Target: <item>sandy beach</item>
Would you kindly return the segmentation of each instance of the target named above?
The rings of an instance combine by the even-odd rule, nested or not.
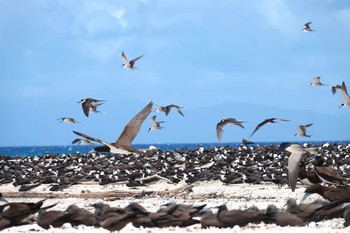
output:
[[[295,192],[291,192],[290,188],[286,185],[280,186],[271,183],[257,184],[243,184],[225,185],[219,181],[205,181],[197,182],[193,184],[192,192],[183,191],[188,185],[183,182],[176,184],[170,184],[165,181],[160,180],[140,189],[127,188],[125,184],[101,186],[92,182],[72,186],[61,192],[51,192],[46,185],[42,185],[28,192],[18,192],[16,188],[11,184],[0,186],[0,190],[7,198],[11,202],[17,202],[21,201],[30,202],[35,202],[47,197],[43,206],[58,203],[52,210],[65,210],[68,205],[75,204],[92,212],[94,208],[89,206],[90,204],[100,200],[112,206],[119,207],[124,207],[132,202],[136,202],[140,204],[150,211],[155,211],[163,204],[170,200],[174,200],[178,203],[191,204],[198,205],[205,204],[209,207],[214,207],[225,202],[229,208],[245,208],[254,205],[262,209],[266,208],[268,204],[274,204],[279,208],[283,208],[288,198],[293,197],[299,201],[303,194],[305,187],[299,185]],[[304,227],[280,227],[273,224],[250,224],[244,227],[225,228],[220,230],[220,232],[288,232],[304,231],[321,233],[329,232],[349,232],[349,228],[343,226],[344,219],[333,219],[314,223],[313,221]],[[83,226],[71,227],[69,223],[60,228],[52,228],[46,230],[35,224],[14,227],[3,230],[3,232],[82,232],[108,232],[106,229]],[[168,228],[135,228],[130,223],[121,231],[124,232],[196,232],[210,232],[217,231],[217,228],[202,229],[199,223],[185,228],[172,227]],[[136,197],[142,191],[155,191],[149,196],[145,196],[141,198]],[[321,196],[313,195],[305,202],[311,202]]]

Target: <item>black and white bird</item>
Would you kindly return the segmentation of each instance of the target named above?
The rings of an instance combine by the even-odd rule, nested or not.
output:
[[[125,127],[123,131],[119,137],[115,142],[111,143],[95,138],[89,136],[79,132],[73,131],[76,134],[89,140],[93,141],[98,142],[104,145],[104,146],[94,148],[94,151],[101,152],[107,152],[119,154],[126,154],[135,153],[142,154],[141,151],[131,146],[132,141],[133,141],[139,132],[142,124],[151,112],[153,106],[153,102],[148,103],[137,115],[133,117]]]
[[[336,94],[337,90],[341,90],[342,86],[340,85],[336,85],[331,87],[332,93],[334,96]]]
[[[60,121],[60,123],[64,122],[65,123],[81,123],[79,122],[73,118],[67,117],[62,117],[56,120]]]
[[[310,86],[328,86],[328,84],[325,84],[321,83],[320,78],[321,80],[321,78],[317,76],[318,77],[314,77],[313,80],[309,85]]]
[[[278,118],[268,118],[270,119],[266,119],[262,122],[257,125],[253,132],[250,136],[251,137],[255,132],[259,130],[259,128],[266,124],[271,123],[276,123],[282,121],[286,122],[291,120],[280,119]]]
[[[342,82],[341,93],[344,100],[344,104],[343,102],[340,106],[340,108],[349,108],[350,106],[350,99],[349,95],[347,91],[347,88],[344,81]]]
[[[91,112],[91,109],[95,108],[103,103],[100,103],[106,101],[104,100],[99,100],[91,98],[84,98],[86,99],[82,99],[77,103],[81,103],[82,104],[82,108],[85,115],[88,117],[90,112]]]
[[[223,128],[228,124],[233,124],[238,126],[244,129],[244,126],[242,125],[243,121],[239,121],[234,118],[225,118],[227,119],[222,119],[218,124],[217,122],[216,129],[217,137],[219,141],[221,141],[223,133],[224,133]]]
[[[310,24],[313,22],[309,22],[305,24],[304,25],[303,31],[306,32],[311,32],[316,30],[311,29]]]
[[[156,121],[156,115],[155,115],[150,118],[151,126],[148,130],[148,132],[151,131],[159,130],[165,127],[160,126],[162,125],[160,124],[165,123],[165,121]]]
[[[174,104],[170,104],[172,105],[163,106],[157,105],[155,111],[158,112],[163,112],[167,115],[166,116],[170,113],[171,109],[173,109],[179,113],[180,115],[184,116],[184,115],[181,110],[182,107],[179,106]]]
[[[302,125],[300,125],[296,127],[297,131],[297,133],[293,136],[306,137],[311,137],[311,135],[307,135],[306,132],[307,128],[313,125],[311,122],[310,124]]]
[[[135,66],[135,62],[144,56],[145,55],[142,55],[129,61],[128,60],[124,52],[122,52],[121,57],[121,58],[123,62],[122,67],[124,67],[125,69],[134,70],[138,68]]]
[[[87,145],[94,145],[90,140],[77,138],[78,139],[74,139],[72,142],[72,144]]]

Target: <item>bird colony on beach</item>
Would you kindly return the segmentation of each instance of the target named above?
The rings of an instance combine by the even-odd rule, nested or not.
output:
[[[156,105],[151,101],[136,114],[127,124],[115,142],[108,142],[77,131],[72,132],[81,137],[71,142],[83,145],[95,142],[102,144],[94,149],[94,153],[83,156],[79,154],[65,155],[48,154],[42,157],[11,158],[0,155],[0,184],[12,183],[20,191],[34,190],[42,184],[50,184],[50,191],[61,191],[76,184],[87,181],[95,181],[101,185],[123,183],[131,188],[142,187],[153,181],[144,178],[151,177],[166,180],[170,183],[177,183],[183,180],[189,184],[204,180],[219,180],[224,184],[249,183],[256,184],[266,182],[289,186],[293,192],[299,183],[306,186],[302,201],[312,194],[316,194],[326,200],[298,205],[294,199],[288,199],[286,210],[282,210],[271,204],[264,210],[253,206],[246,209],[230,209],[224,204],[215,207],[216,213],[205,205],[199,206],[179,204],[173,202],[167,203],[155,212],[150,212],[135,201],[123,208],[110,206],[102,202],[93,203],[94,212],[71,205],[65,210],[49,210],[55,205],[43,206],[44,200],[34,203],[18,203],[10,202],[0,206],[0,230],[8,227],[30,223],[29,215],[37,214],[34,220],[42,228],[59,227],[68,222],[73,226],[86,225],[104,228],[111,231],[120,230],[129,223],[136,227],[164,227],[173,226],[184,227],[199,223],[204,228],[212,226],[222,227],[244,226],[250,223],[258,223],[275,224],[281,226],[304,226],[312,221],[317,222],[325,219],[344,218],[344,226],[348,226],[350,222],[350,189],[348,182],[350,175],[350,146],[329,144],[317,147],[308,144],[284,143],[278,146],[254,147],[248,145],[254,143],[243,138],[241,146],[236,148],[228,147],[218,147],[210,149],[200,148],[192,150],[161,151],[155,148],[140,150],[133,147],[132,143],[145,120],[154,111],[167,115],[176,110],[180,117],[185,117],[180,106],[173,104],[164,106]],[[93,98],[83,98],[79,102],[86,117],[91,113],[100,113],[99,108],[107,101]],[[225,116],[216,125],[217,140],[222,139],[226,125],[233,124],[244,130],[245,121],[237,120],[231,116]],[[340,90],[344,102],[339,107],[350,108],[350,101],[345,82],[330,87],[333,95]],[[259,122],[249,137],[253,136],[262,127],[272,123],[284,123],[292,120],[273,117]],[[124,68],[137,72],[136,62],[144,56],[142,55],[129,61],[123,51],[121,57]],[[158,120],[155,114],[149,118],[150,123],[149,132],[163,129],[166,122],[162,119]],[[296,126],[296,137],[312,137],[306,132],[314,123],[307,123]],[[315,77],[309,85],[313,87],[321,87],[330,85],[322,83],[320,77]],[[81,122],[69,117],[62,117],[57,120],[63,123],[77,123]],[[303,31],[312,33],[310,22],[305,24]],[[1,201],[7,201],[1,193]],[[142,194],[140,198],[154,193]]]

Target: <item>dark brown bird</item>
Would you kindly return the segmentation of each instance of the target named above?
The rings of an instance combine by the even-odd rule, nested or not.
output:
[[[79,206],[73,205],[69,205],[71,206],[68,206],[65,212],[66,221],[70,223],[73,227],[76,226],[81,225],[92,226],[96,226],[98,225],[98,221],[96,219],[94,214],[89,211],[78,207]]]
[[[135,62],[144,56],[145,55],[142,55],[133,59],[129,61],[128,60],[124,52],[122,52],[121,57],[121,58],[123,62],[122,67],[124,67],[125,69],[134,70],[138,68],[135,66]]]
[[[91,110],[91,108],[97,107],[98,106],[102,104],[102,103],[99,102],[103,102],[106,100],[99,100],[91,98],[84,98],[86,99],[82,99],[77,103],[81,103],[82,104],[82,108],[85,115],[88,117]],[[95,105],[96,104],[98,105]]]
[[[55,210],[47,211],[43,209],[40,209],[36,218],[36,223],[40,226],[45,229],[49,229],[50,227],[51,226],[57,228],[61,227],[62,225],[66,223],[65,216],[66,215],[65,211],[61,211]]]
[[[130,145],[139,132],[142,124],[151,112],[152,110],[153,102],[148,103],[137,115],[133,117],[130,121],[125,127],[123,131],[117,140],[113,143],[109,143],[99,139],[91,137],[82,133],[74,131],[73,132],[78,135],[92,141],[99,142],[105,146],[93,148],[96,152],[107,152],[119,154],[127,154],[134,153],[143,154],[143,153]]]
[[[244,129],[244,126],[241,124],[245,122],[239,121],[238,121],[234,118],[225,118],[227,119],[222,119],[218,124],[217,122],[216,129],[217,137],[219,141],[221,141],[223,133],[224,133],[223,128],[228,124],[233,124],[238,126]]]
[[[236,225],[240,226],[241,227],[246,225],[249,223],[260,223],[261,221],[270,220],[270,217],[263,212],[265,211],[255,210],[257,209],[247,210],[240,210],[236,209],[228,210],[226,204],[221,204],[223,205],[218,206],[217,219],[226,227],[232,227]]]
[[[309,32],[316,31],[312,29],[311,30],[310,25],[312,22],[307,22],[309,23],[305,23],[304,26],[303,31],[305,32]]]
[[[305,185],[309,186],[313,184],[322,183],[322,182],[316,174],[314,170],[308,171],[306,170],[306,166],[304,161],[301,161],[299,165],[299,169],[298,176],[299,181]]]
[[[39,211],[41,208],[45,199],[36,203],[28,202],[11,202],[0,206],[1,220],[2,223],[6,223],[7,224],[1,226],[0,225],[0,230],[5,228],[1,228],[2,227],[7,227],[21,225],[26,224],[22,221],[30,215],[35,213]],[[48,206],[43,208],[43,209],[47,209],[52,207],[56,205],[57,204],[55,204]]]
[[[278,209],[275,205],[271,204],[267,206],[266,213],[266,214],[270,216],[272,220],[269,222],[267,223],[273,223],[279,226],[283,226],[281,227],[288,226],[305,226],[308,222],[297,216],[288,212],[283,212],[279,210]]]
[[[332,202],[340,202],[338,203],[350,202],[350,186],[346,186],[328,187],[323,186],[319,184],[315,184],[310,186],[304,191],[304,194],[301,201],[302,202],[309,196],[314,193],[318,194],[323,197],[323,198]]]
[[[255,132],[259,130],[259,128],[266,124],[271,123],[277,123],[281,121],[288,122],[286,121],[291,121],[289,120],[282,119],[276,118],[268,118],[270,119],[266,119],[262,122],[257,125],[253,132],[250,136],[251,137]]]
[[[297,216],[305,220],[311,221],[310,218],[315,212],[324,206],[328,205],[330,203],[329,201],[325,201],[318,199],[311,203],[304,204],[304,203],[297,204],[296,200],[293,198],[289,198],[287,201],[286,206],[287,204],[286,212],[288,212]]]
[[[345,181],[345,178],[340,176],[329,166],[324,166],[324,162],[325,162],[324,158],[321,156],[316,156],[315,160],[314,167],[315,172],[322,182],[329,184],[336,184],[336,185],[340,184],[344,184],[343,181]]]
[[[253,144],[255,143],[253,142],[243,138],[242,140],[242,144],[246,145]]]

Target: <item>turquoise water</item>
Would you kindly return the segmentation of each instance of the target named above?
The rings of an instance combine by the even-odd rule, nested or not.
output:
[[[33,155],[41,156],[47,153],[56,154],[70,154],[79,152],[83,154],[87,153],[93,149],[97,145],[93,146],[81,145],[63,145],[61,146],[27,146],[5,147],[0,147],[0,155],[13,156],[35,156]],[[150,147],[148,146],[154,146],[164,151],[166,150],[173,151],[179,149],[193,149],[197,148],[201,146],[206,148],[210,148],[220,146],[229,146],[236,147],[242,144],[239,141],[234,143],[181,143],[159,144],[138,144],[132,145],[138,149],[145,149]],[[328,142],[324,141],[306,142],[300,141],[296,143],[307,143],[315,145],[321,145]],[[261,145],[266,146],[274,144],[279,144],[282,142],[260,142],[252,145]],[[350,140],[346,141],[329,141],[330,143],[335,144],[350,144]]]

